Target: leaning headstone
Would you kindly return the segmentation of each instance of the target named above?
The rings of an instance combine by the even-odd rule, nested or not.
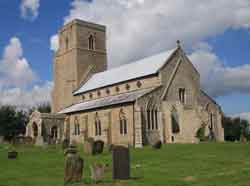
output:
[[[93,155],[101,154],[103,151],[104,146],[104,142],[100,140],[98,140],[94,142],[93,147]]]
[[[12,150],[8,152],[8,159],[16,159],[18,155],[18,152],[14,150]]]
[[[84,152],[89,155],[93,155],[93,151],[94,139],[92,138],[87,138],[84,143]]]
[[[67,139],[64,139],[62,143],[62,149],[64,150],[68,148],[70,143],[71,142]]]
[[[106,165],[98,163],[94,163],[94,164],[90,166],[91,174],[91,179],[94,184],[96,184],[102,181],[102,179],[106,170],[107,170],[108,166],[109,165]]]
[[[71,145],[69,148],[66,152],[66,159],[65,168],[64,181],[64,185],[67,186],[78,184],[76,185],[82,185],[83,183],[82,177],[83,171],[84,162],[82,158],[77,154],[77,151],[76,146]]]
[[[160,149],[162,146],[162,142],[159,140],[157,141],[153,144],[152,145],[153,148],[156,149]]]
[[[124,146],[114,146],[113,149],[112,153],[113,169],[113,179],[124,180],[126,180],[130,178],[130,159],[129,148],[128,148]]]

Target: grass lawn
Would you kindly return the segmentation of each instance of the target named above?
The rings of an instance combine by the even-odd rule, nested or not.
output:
[[[112,186],[110,185],[123,186],[203,186],[250,186],[250,144],[230,143],[208,143],[206,144],[178,144],[164,145],[161,150],[153,150],[149,147],[142,149],[133,149],[131,152],[131,164],[132,178],[127,181],[121,181],[113,182],[111,172],[106,173],[103,183],[98,185]],[[62,150],[58,147],[50,147],[46,149],[24,146],[17,147],[19,154],[18,160],[7,160],[7,146],[0,146],[0,186],[63,186],[64,162],[64,158]],[[84,176],[85,185],[91,185],[89,165],[92,161],[107,163],[111,163],[111,154],[107,153],[93,157],[84,155],[81,148],[81,154],[85,161]],[[141,167],[137,169],[134,166],[139,163]]]

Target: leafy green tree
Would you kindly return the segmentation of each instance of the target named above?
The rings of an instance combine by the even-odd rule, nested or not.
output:
[[[42,113],[50,113],[51,111],[51,106],[49,102],[45,102],[45,103],[40,104],[30,109],[29,112],[30,114],[34,111],[36,110]]]
[[[3,106],[1,107],[0,108],[0,135],[5,137],[5,139],[10,140],[14,137],[20,134],[24,134],[25,132],[25,126],[28,120],[28,116],[26,112],[16,110],[16,108],[12,106]]]
[[[240,141],[242,137],[247,138],[245,139],[250,140],[250,130],[249,132],[250,123],[246,120],[239,118],[223,117],[222,123],[224,128],[224,133],[226,142],[227,141]]]

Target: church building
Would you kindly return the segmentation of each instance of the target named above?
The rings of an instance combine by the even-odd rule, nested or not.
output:
[[[154,143],[155,141],[160,140],[164,143],[195,143],[199,141],[197,137],[197,131],[202,128],[206,129],[204,134],[218,141],[224,141],[224,131],[222,127],[222,112],[219,105],[201,89],[200,82],[200,75],[187,56],[178,42],[176,48],[136,61],[111,69],[107,69],[106,28],[105,26],[87,22],[77,19],[65,25],[59,32],[59,49],[55,54],[53,66],[54,70],[54,88],[52,94],[52,109],[51,118],[59,118],[57,125],[61,122],[62,129],[58,130],[57,137],[61,139],[68,139],[82,144],[87,138],[91,137],[97,140],[101,140],[108,144],[127,144],[136,147],[141,147],[145,145]],[[40,131],[46,123],[41,122],[43,118],[40,118]],[[34,132],[31,131],[29,135],[34,136]],[[28,125],[31,129],[34,122]],[[45,118],[50,118],[47,114]]]

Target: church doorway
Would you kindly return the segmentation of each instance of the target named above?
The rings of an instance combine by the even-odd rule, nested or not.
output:
[[[58,134],[58,127],[57,126],[53,126],[51,129],[51,137],[53,140],[57,140]]]

